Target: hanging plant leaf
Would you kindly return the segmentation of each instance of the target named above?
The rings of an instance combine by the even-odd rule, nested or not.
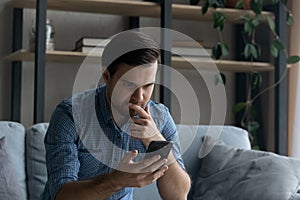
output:
[[[214,79],[215,81],[214,80],[215,86],[219,84],[225,85],[226,83],[226,77],[223,73],[220,73],[216,74]]]
[[[238,102],[240,103],[236,103],[233,108],[233,112],[236,113],[240,112],[241,110],[245,108],[247,104],[244,102]]]
[[[245,33],[248,33],[249,34],[253,32],[253,27],[251,21],[248,21],[244,23],[244,29]]]
[[[294,24],[294,22],[291,12],[288,12],[287,15],[287,23],[289,26],[293,26]]]
[[[221,58],[222,54],[222,48],[220,43],[219,43],[213,47],[212,51],[212,55],[213,59],[217,60]]]
[[[251,9],[256,13],[254,14],[260,15],[262,11],[263,5],[263,1],[259,0],[252,0],[250,1],[250,5]]]
[[[269,27],[272,31],[273,32],[275,32],[275,24],[273,19],[269,16],[267,16],[267,19]]]
[[[262,75],[259,73],[253,73],[251,74],[252,84],[252,88],[253,90],[259,88],[261,86],[262,80]]]
[[[229,48],[227,44],[226,43],[222,43],[220,44],[221,46],[222,56],[225,56],[229,54]]]
[[[213,15],[214,20],[214,24],[213,27],[219,29],[221,31],[223,30],[225,21],[226,20],[226,16],[225,13],[218,12],[214,12]]]
[[[277,38],[277,39],[274,40],[272,44],[273,46],[274,44],[275,49],[276,47],[279,52],[285,49],[285,47],[281,41]]]
[[[202,14],[203,14],[207,13],[209,5],[208,1],[206,1],[204,5],[202,7]]]
[[[255,46],[256,45],[250,44],[252,43],[247,43],[244,50],[244,55],[246,59],[251,58],[257,59],[258,57],[258,51]]]
[[[274,44],[272,44],[271,47],[271,52],[272,56],[276,58],[278,56],[279,52],[277,48],[276,48]]]
[[[262,20],[262,16],[260,15],[256,15],[255,18],[253,18],[251,23],[253,27],[257,27],[261,22]]]
[[[244,4],[243,0],[239,0],[239,2],[238,0],[235,6],[236,9],[243,9],[244,8]]]
[[[286,64],[292,64],[296,63],[300,61],[300,57],[296,55],[297,56],[290,56],[288,57],[286,62],[288,63]]]

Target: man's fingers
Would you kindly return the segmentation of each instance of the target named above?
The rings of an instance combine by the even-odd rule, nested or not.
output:
[[[141,118],[148,118],[148,115],[146,111],[140,106],[135,104],[129,103],[129,108],[136,111],[138,113]]]
[[[164,165],[166,165],[168,161],[166,160],[168,159],[164,159],[160,160],[149,166],[143,169],[143,170],[146,174],[147,172],[152,173],[156,171]]]
[[[126,163],[128,163],[132,161],[138,154],[138,151],[136,150],[132,150],[134,151],[127,152],[124,157],[123,161]]]
[[[168,166],[166,165],[165,165],[160,169],[149,175],[152,176],[152,182],[156,181],[158,179],[163,176],[166,171],[168,170]]]

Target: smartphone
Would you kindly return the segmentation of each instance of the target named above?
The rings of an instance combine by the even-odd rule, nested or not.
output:
[[[173,142],[169,141],[151,141],[148,148],[146,152],[145,159],[150,158],[156,155],[160,155],[161,157],[161,159],[163,159],[167,158],[173,146]]]

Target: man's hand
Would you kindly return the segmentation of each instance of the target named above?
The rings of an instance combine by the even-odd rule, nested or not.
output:
[[[116,187],[122,188],[125,187],[142,187],[152,183],[164,175],[164,174],[168,169],[167,163],[167,159],[160,160],[160,156],[158,155],[138,162],[134,162],[133,159],[138,155],[138,151],[134,150],[126,154],[121,162],[118,167],[117,170],[111,173],[112,179],[111,179]]]
[[[132,122],[130,126],[131,134],[132,137],[139,138],[143,143],[146,147],[148,147],[151,141],[154,140],[165,140],[165,139],[161,134],[157,128],[156,124],[151,116],[148,105],[145,109],[145,110],[141,107],[137,105],[129,103],[129,108],[135,111],[140,117],[141,118],[132,117]]]

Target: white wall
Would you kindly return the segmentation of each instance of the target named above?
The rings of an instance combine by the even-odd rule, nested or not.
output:
[[[112,35],[127,28],[128,20],[126,17],[107,15],[90,14],[53,11],[48,11],[48,18],[53,20],[55,28],[55,41],[57,50],[72,50],[76,40],[83,36],[107,37]],[[47,63],[46,70],[46,97],[45,120],[48,121],[53,110],[57,104],[61,99],[71,96],[75,76],[79,67],[78,63],[71,64],[51,63]],[[34,74],[32,62],[23,62],[22,92],[22,107],[21,122],[27,126],[33,123],[33,81]],[[202,39],[209,44],[213,44],[218,36],[216,32],[211,28],[209,23],[204,23],[185,21],[174,21],[173,26],[175,30],[185,33],[197,40]],[[6,62],[1,59],[0,64],[0,120],[9,119],[10,115],[10,91],[11,87],[10,80],[10,62]],[[7,55],[11,50],[11,39],[12,13],[11,9],[3,9],[4,1],[0,2],[0,28],[0,56]],[[233,73],[226,73],[228,82],[226,87],[227,95],[227,104],[228,110],[225,123],[229,124],[233,122],[233,116],[231,112],[231,107],[234,100],[234,77]],[[25,10],[24,15],[23,46],[28,48],[28,35],[35,13],[33,10]],[[204,86],[200,84],[196,77],[194,77],[192,71],[182,71],[183,74],[189,77],[197,91],[201,91]],[[155,19],[143,18],[141,22],[142,26],[159,26],[159,20]],[[234,37],[230,26],[226,31],[225,37],[231,44]],[[201,123],[208,123],[210,115],[204,109],[201,118]],[[179,121],[178,111],[175,104],[172,108],[175,121]],[[208,98],[201,98],[201,106],[210,103]],[[205,93],[198,96],[206,97]],[[93,70],[98,70],[94,66]],[[178,83],[174,83],[174,88]]]

